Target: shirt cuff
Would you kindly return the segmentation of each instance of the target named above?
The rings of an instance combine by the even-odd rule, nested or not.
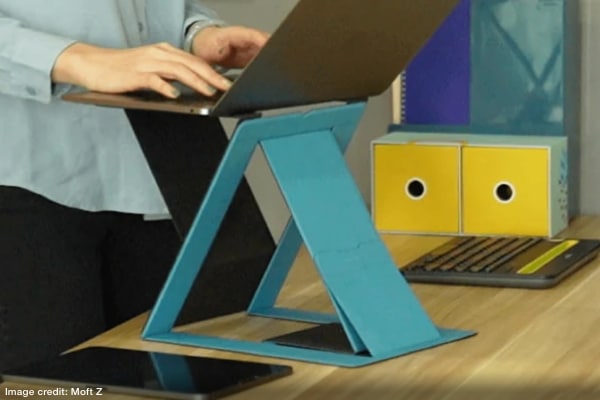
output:
[[[49,103],[55,93],[59,93],[65,91],[66,85],[53,85],[51,79],[51,73],[57,58],[66,48],[73,44],[75,40],[22,28],[19,33],[15,36],[16,40],[13,45],[13,50],[10,59],[15,68],[11,71],[10,90],[13,95],[45,103]]]
[[[225,21],[218,20],[207,19],[194,22],[186,28],[186,32],[184,37],[183,50],[189,53],[193,52],[192,51],[193,43],[196,36],[199,32],[205,28],[213,26],[221,27],[226,25]]]

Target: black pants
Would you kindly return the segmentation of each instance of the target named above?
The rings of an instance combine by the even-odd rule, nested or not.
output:
[[[79,343],[151,308],[164,282],[181,243],[170,221],[146,222],[142,216],[108,212],[91,213],[64,207],[22,189],[0,186],[0,371],[60,353]]]

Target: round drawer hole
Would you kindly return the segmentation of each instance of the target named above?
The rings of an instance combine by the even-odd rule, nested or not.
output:
[[[503,203],[509,203],[513,201],[516,195],[516,191],[514,187],[511,183],[507,182],[499,182],[494,189],[494,196],[498,202]]]
[[[414,200],[420,200],[426,195],[427,191],[427,187],[425,183],[422,179],[418,178],[411,178],[407,183],[405,189],[406,193],[408,197]]]

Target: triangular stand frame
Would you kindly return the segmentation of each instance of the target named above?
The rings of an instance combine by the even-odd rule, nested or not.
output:
[[[396,266],[372,224],[369,213],[346,165],[343,155],[364,113],[365,103],[357,103],[321,108],[305,113],[296,113],[243,120],[239,123],[162,291],[142,333],[145,340],[350,367],[365,365],[465,338],[475,332],[437,328],[432,322]],[[261,147],[271,168],[292,216],[267,269],[248,311],[254,315],[341,326],[349,344],[349,351],[337,351],[324,345],[311,348],[283,344],[272,341],[258,342],[172,331],[178,316],[207,255],[221,223],[257,146]],[[303,241],[306,245],[337,312],[333,315],[278,308],[274,304]]]

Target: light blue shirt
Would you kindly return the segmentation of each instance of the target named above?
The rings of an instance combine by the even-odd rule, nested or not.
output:
[[[167,42],[182,48],[185,29],[191,24],[198,21],[221,23],[215,13],[193,0],[0,0],[0,185],[21,187],[42,195],[60,204],[90,211],[108,210],[142,214],[160,214],[168,211],[123,111],[63,102],[58,98],[70,88],[65,85],[52,85],[50,74],[56,59],[64,49],[76,41],[112,48],[124,48],[159,42]]]

